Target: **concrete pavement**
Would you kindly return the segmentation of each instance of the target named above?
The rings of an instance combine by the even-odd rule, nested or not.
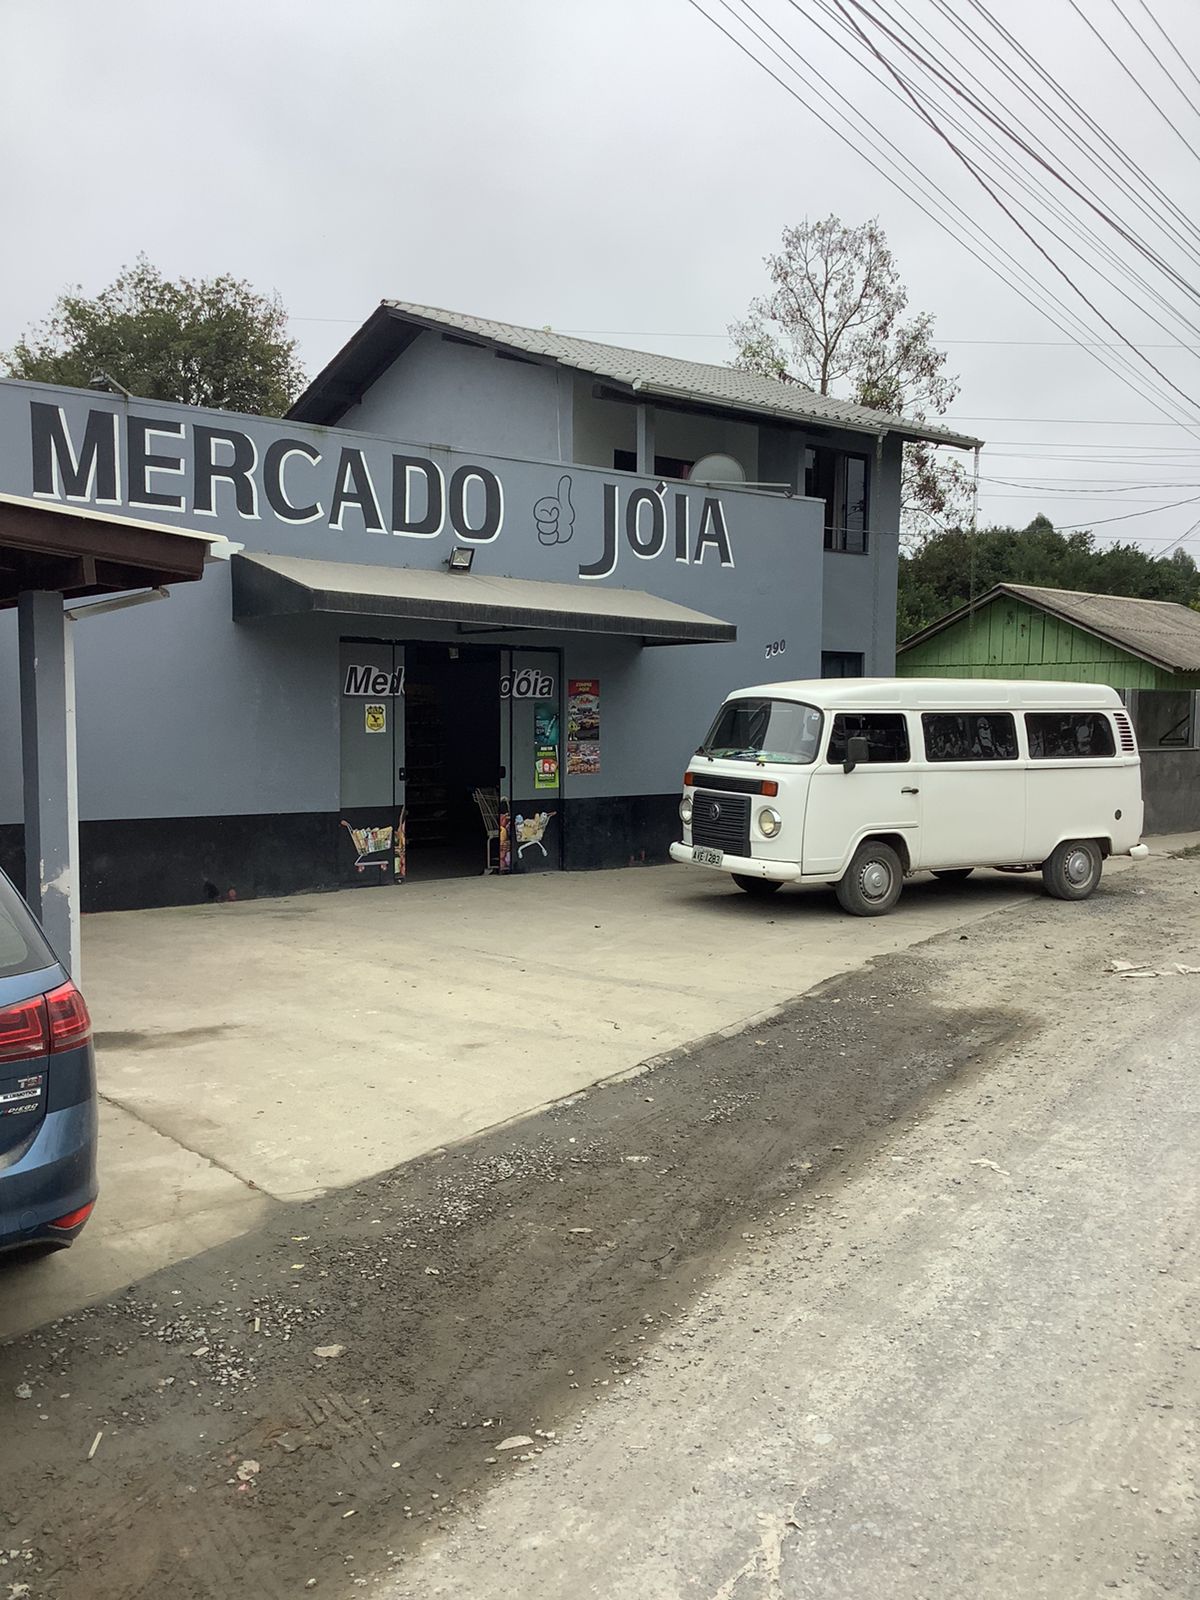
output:
[[[981,873],[959,887],[918,876],[891,917],[870,920],[845,917],[829,892],[786,890],[768,903],[752,901],[717,875],[671,866],[591,874],[472,879],[283,899],[94,916],[85,920],[83,984],[95,1020],[104,1118],[101,1203],[78,1248],[46,1262],[0,1268],[0,1336],[26,1329],[253,1227],[273,1200],[295,1200],[351,1183],[587,1088],[717,1032],[737,1030],[832,976],[1041,895],[1040,879]],[[1189,840],[1153,841],[1164,854]]]

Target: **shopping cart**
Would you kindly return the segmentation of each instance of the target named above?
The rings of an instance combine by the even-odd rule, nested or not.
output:
[[[393,827],[355,827],[343,820],[340,825],[349,831],[357,855],[353,866],[360,873],[371,867],[385,870],[389,865],[389,858],[392,854],[397,832]]]
[[[472,794],[480,813],[485,832],[485,874],[503,870],[502,857],[504,853],[501,843],[501,803],[498,789],[475,788]]]

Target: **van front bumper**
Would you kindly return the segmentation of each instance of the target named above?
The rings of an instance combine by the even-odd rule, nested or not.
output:
[[[801,881],[802,875],[800,867],[794,863],[758,859],[724,853],[719,865],[694,859],[692,846],[681,842],[671,843],[669,854],[673,861],[737,875],[787,883]]]

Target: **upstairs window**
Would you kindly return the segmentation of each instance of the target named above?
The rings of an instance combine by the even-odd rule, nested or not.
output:
[[[687,480],[695,463],[685,459],[656,455],[654,459],[654,476],[661,478]],[[635,451],[616,449],[614,453],[614,470],[637,473],[637,455]]]
[[[834,551],[862,554],[868,549],[868,458],[822,447],[807,449],[805,453],[805,495],[823,500],[825,505],[824,549]]]

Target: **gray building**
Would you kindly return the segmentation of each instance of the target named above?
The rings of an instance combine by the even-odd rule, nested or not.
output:
[[[74,637],[80,857],[84,909],[135,907],[470,871],[575,869],[665,859],[685,763],[729,688],[773,678],[893,672],[901,454],[906,439],[971,449],[974,439],[816,395],[792,384],[407,304],[384,302],[281,421],[12,381],[0,383],[0,493],[225,535],[241,552],[162,604],[98,616]],[[22,845],[16,626],[0,614],[0,764],[0,861],[19,872]]]

